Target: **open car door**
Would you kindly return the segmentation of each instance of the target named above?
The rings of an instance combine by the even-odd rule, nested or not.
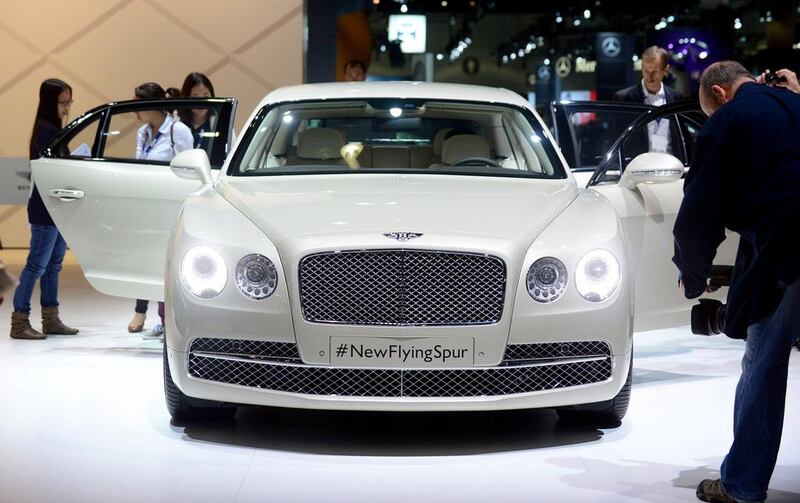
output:
[[[52,218],[77,258],[87,279],[94,288],[110,295],[163,301],[166,252],[169,236],[186,196],[199,188],[199,181],[180,178],[171,172],[168,162],[136,160],[137,131],[141,125],[137,112],[162,110],[184,119],[184,124],[191,120],[193,111],[206,110],[208,121],[195,134],[195,147],[204,149],[208,154],[214,176],[218,174],[230,148],[236,100],[231,98],[184,98],[164,100],[142,100],[112,103],[93,109],[72,122],[37,160],[31,161],[33,179]]]
[[[608,102],[553,103],[553,123],[557,138],[578,182],[604,195],[615,208],[621,220],[628,245],[629,269],[635,273],[635,330],[640,331],[690,324],[690,308],[695,302],[686,299],[678,285],[678,270],[671,260],[674,253],[673,227],[683,196],[683,178],[663,183],[638,184],[632,187],[619,182],[628,165],[640,155],[650,151],[648,128],[666,121],[669,128],[668,154],[677,158],[676,165],[682,165],[687,171],[693,156],[696,136],[706,119],[696,102],[686,101],[653,108],[643,104]],[[733,266],[739,237],[729,232],[728,237],[718,249],[715,264]],[[711,296],[724,300],[727,288]]]

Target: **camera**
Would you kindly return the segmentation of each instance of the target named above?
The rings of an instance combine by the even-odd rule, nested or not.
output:
[[[725,325],[726,305],[719,301],[711,299],[700,299],[698,304],[692,307],[691,314],[691,329],[693,334],[700,335],[717,335],[725,331]],[[724,286],[729,286],[733,270],[733,266],[712,266],[711,272],[709,278],[709,286],[716,288]]]
[[[766,85],[773,87],[777,84],[782,83],[786,83],[787,81],[785,77],[778,76],[777,74],[772,72],[765,73],[765,81]]]

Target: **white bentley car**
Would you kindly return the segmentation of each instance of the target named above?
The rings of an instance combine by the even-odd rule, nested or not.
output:
[[[555,407],[562,413],[621,420],[627,408],[630,391],[634,316],[640,329],[687,322],[689,305],[676,288],[676,271],[670,263],[672,226],[680,195],[685,162],[667,153],[644,153],[594,175],[589,188],[580,186],[550,132],[524,99],[510,91],[472,86],[404,82],[307,85],[277,89],[259,104],[229,153],[234,99],[119,102],[100,107],[75,120],[33,166],[34,180],[93,287],[110,295],[166,300],[164,375],[168,410],[176,419],[230,413],[243,404],[301,408],[410,411],[483,410]],[[202,134],[204,148],[179,152],[169,164],[134,160],[137,111],[169,108],[172,114],[206,108],[215,128]]]

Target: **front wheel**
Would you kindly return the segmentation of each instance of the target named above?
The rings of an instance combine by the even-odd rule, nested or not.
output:
[[[227,404],[194,398],[185,395],[175,384],[171,376],[167,354],[167,347],[165,341],[163,352],[163,368],[165,397],[167,409],[174,420],[179,421],[188,421],[204,419],[231,419],[235,414],[238,407]]]
[[[622,420],[626,414],[630,400],[632,385],[633,359],[631,354],[631,360],[625,384],[615,397],[606,401],[560,408],[556,409],[560,420],[569,423],[575,423],[590,424],[603,427],[617,427],[621,425]]]

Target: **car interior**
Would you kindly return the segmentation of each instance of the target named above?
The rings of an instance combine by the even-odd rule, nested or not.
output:
[[[441,103],[426,103],[422,106],[386,109],[377,108],[366,102],[343,103],[324,105],[318,103],[276,107],[266,114],[239,164],[239,170],[244,174],[267,174],[272,171],[311,166],[344,169],[439,170],[466,166],[508,170],[519,170],[546,175],[554,174],[553,162],[530,122],[521,113],[510,108]]]

